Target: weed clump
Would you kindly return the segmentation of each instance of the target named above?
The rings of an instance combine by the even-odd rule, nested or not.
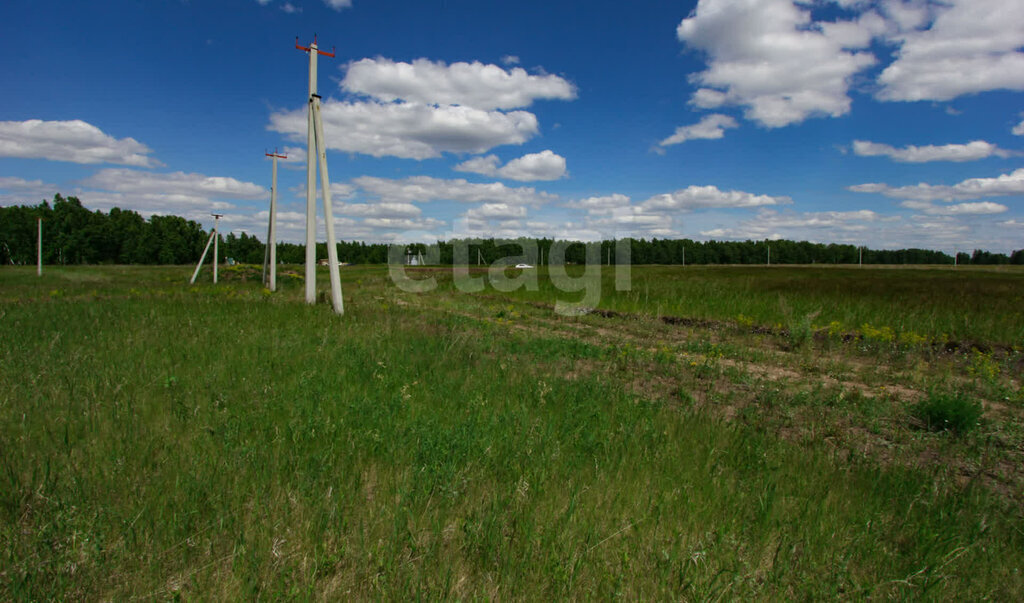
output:
[[[926,428],[932,431],[950,431],[958,435],[964,434],[977,426],[983,412],[982,404],[978,401],[971,399],[959,393],[930,393],[928,397],[914,405],[911,410],[913,415],[918,419],[923,422]]]

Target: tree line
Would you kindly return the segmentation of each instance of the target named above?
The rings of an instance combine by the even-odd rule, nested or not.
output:
[[[0,264],[31,264],[36,262],[37,219],[43,218],[43,263],[50,264],[186,264],[198,262],[209,235],[198,222],[171,215],[154,215],[146,219],[134,211],[114,208],[107,212],[87,210],[76,197],[56,195],[51,203],[44,201],[38,205],[0,207]],[[640,239],[601,242],[591,249],[591,258],[599,251],[600,262],[614,264],[619,260],[617,250],[628,248],[629,261],[634,264],[767,264],[887,264],[954,264],[954,257],[941,251],[921,249],[877,250],[848,245],[783,240],[763,241],[696,241],[689,239]],[[447,265],[458,261],[488,265],[500,259],[513,257],[530,264],[550,263],[553,254],[567,263],[581,264],[587,262],[587,246],[583,243],[541,238],[457,240],[407,245],[391,257],[391,261],[405,261],[405,257],[422,257],[426,263]],[[259,238],[245,233],[220,235],[221,255],[242,263],[262,264],[266,247]],[[388,244],[344,241],[337,243],[339,261],[351,263],[387,263],[390,257]],[[1005,254],[979,250],[958,253],[955,262],[963,264],[1024,264],[1024,249]],[[302,264],[305,260],[305,245],[279,242],[276,255],[281,263]],[[317,243],[317,258],[327,258],[326,243]]]

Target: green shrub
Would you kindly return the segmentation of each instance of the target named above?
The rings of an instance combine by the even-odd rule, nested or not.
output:
[[[933,393],[912,407],[912,414],[924,423],[927,428],[932,431],[951,431],[958,434],[962,434],[976,427],[983,412],[982,404],[978,401],[970,399],[959,393]]]

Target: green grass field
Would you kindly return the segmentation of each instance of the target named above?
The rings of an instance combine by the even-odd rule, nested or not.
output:
[[[450,269],[412,275],[438,279],[434,291],[408,294],[393,286],[383,265],[343,268],[346,315],[303,303],[301,277],[281,274],[276,294],[261,289],[257,268],[221,269],[222,283],[187,285],[191,267],[94,267],[0,268],[0,599],[73,599],[628,598],[663,599],[877,597],[953,599],[1016,599],[1024,589],[1024,270],[771,267],[633,267],[631,291],[614,292],[607,267],[598,311],[562,317],[551,310],[557,300],[576,301],[581,295],[557,291],[540,271],[537,291],[463,293],[453,286]]]

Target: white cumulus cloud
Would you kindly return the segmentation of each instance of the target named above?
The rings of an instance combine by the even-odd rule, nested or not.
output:
[[[566,207],[585,210],[592,215],[597,215],[611,213],[617,210],[628,208],[631,204],[631,200],[629,196],[617,193],[609,195],[597,196],[566,202]]]
[[[765,195],[758,195],[741,191],[722,191],[713,185],[701,186],[694,185],[674,192],[656,195],[648,199],[641,204],[642,208],[649,211],[685,211],[697,209],[718,208],[749,208],[788,204],[792,202],[789,197],[782,196],[776,197]]]
[[[468,218],[472,219],[487,220],[508,220],[525,218],[527,214],[526,208],[521,205],[512,205],[505,203],[485,203],[477,207],[469,209],[464,215]]]
[[[321,107],[328,149],[365,154],[377,157],[391,156],[400,158],[421,159],[439,157],[443,152],[464,153],[483,153],[498,145],[521,144],[538,133],[538,123],[534,114],[524,111],[503,112],[482,110],[465,106],[436,106],[417,103],[393,103],[326,101]],[[271,115],[269,129],[283,134],[293,141],[305,141],[307,133],[306,108],[278,112]]]
[[[533,187],[509,187],[499,182],[489,183],[471,183],[464,179],[442,179],[426,176],[415,176],[402,179],[392,179],[364,176],[352,180],[359,188],[383,202],[406,203],[445,200],[467,203],[502,203],[512,205],[541,205],[556,201],[559,197],[548,193],[536,191]]]
[[[1018,0],[947,0],[941,3],[910,2],[912,17],[901,24],[902,30],[889,36],[889,41],[897,45],[896,59],[880,73],[878,81],[882,86],[877,95],[879,99],[892,101],[947,100],[963,95],[998,89],[1024,90],[1024,4]],[[890,1],[882,8],[893,18],[901,3]]]
[[[664,147],[696,139],[722,139],[726,128],[735,128],[739,125],[732,117],[722,114],[712,114],[704,117],[697,123],[689,126],[681,126],[676,129],[673,135],[661,141],[659,145]]]
[[[230,177],[219,177],[183,172],[161,173],[119,168],[110,168],[99,171],[83,182],[89,187],[125,193],[176,193],[202,195],[212,198],[257,200],[267,198],[269,193],[264,187],[253,183],[240,181]]]
[[[880,228],[880,223],[893,222],[871,210],[807,212],[781,212],[767,207],[758,211],[756,217],[743,220],[733,225],[701,230],[699,235],[715,239],[751,240],[780,239],[839,242],[863,241],[867,234]]]
[[[346,92],[367,95],[385,102],[399,100],[434,105],[462,105],[484,110],[520,108],[530,106],[535,99],[550,99],[571,100],[576,98],[576,90],[570,82],[556,75],[531,75],[521,68],[506,69],[493,64],[459,62],[448,64],[423,58],[407,63],[384,58],[367,58],[350,63],[341,86]]]
[[[27,191],[48,190],[56,186],[44,182],[41,180],[28,180],[18,177],[13,177],[5,176],[0,178],[0,190],[19,191]]]
[[[951,202],[978,199],[986,197],[1018,195],[1024,194],[1024,167],[1010,173],[988,178],[973,178],[964,180],[954,185],[933,185],[925,183],[914,185],[894,187],[884,183],[868,183],[852,186],[847,189],[855,192],[883,194],[888,197],[914,201],[942,201]]]
[[[175,214],[192,219],[202,219],[211,210],[227,210],[236,207],[231,201],[253,201],[269,199],[269,191],[259,185],[229,177],[212,177],[201,174],[180,172],[168,173],[159,173],[119,168],[108,168],[100,171],[81,183],[87,188],[77,195],[91,207],[107,208],[116,207],[134,210],[144,214]]]
[[[334,214],[378,218],[416,218],[422,214],[422,209],[410,203],[380,202],[382,203],[339,203],[334,209]]]
[[[446,225],[444,221],[432,218],[413,219],[405,218],[367,218],[361,223],[375,229],[400,230],[432,230]]]
[[[148,147],[132,138],[117,139],[103,132],[99,128],[81,120],[59,121],[46,121],[34,119],[25,121],[0,121],[0,157],[11,157],[41,159],[72,162],[82,164],[94,164],[107,163],[140,167],[151,167],[159,164],[148,155],[152,152]]]
[[[17,205],[35,205],[44,200],[50,201],[59,190],[58,186],[39,180],[28,180],[18,177],[0,177],[0,206]]]
[[[459,62],[451,64],[420,59],[407,63],[384,58],[368,58],[351,62],[340,85],[347,99],[322,101],[322,113],[328,148],[380,157],[387,156],[414,159],[436,158],[447,152],[481,154],[497,146],[521,144],[538,134],[538,121],[533,113],[516,108],[528,106],[538,99],[572,100],[576,97],[575,86],[559,76],[545,74],[533,75],[520,68],[505,69],[493,64]],[[295,142],[305,139],[307,127],[306,107],[277,111],[271,115],[268,129],[279,132]]]
[[[911,145],[904,148],[898,148],[885,144],[867,141],[855,140],[853,144],[854,153],[861,156],[886,156],[898,162],[917,163],[940,161],[962,162],[979,160],[992,156],[1009,157],[1012,153],[986,141],[978,140],[963,144],[932,145],[920,146]]]
[[[567,175],[565,158],[547,149],[539,153],[528,154],[510,161],[505,166],[500,166],[500,159],[495,155],[473,158],[455,166],[456,171],[468,172],[520,181],[545,181],[561,179]]]
[[[947,216],[966,215],[987,215],[1000,213],[1008,211],[1008,207],[1001,204],[987,201],[979,202],[960,203],[951,205],[941,205],[937,206],[927,201],[920,201],[908,200],[901,203],[901,206],[920,211],[928,215],[943,215]]]
[[[812,22],[810,10],[805,4],[798,5],[789,0],[700,0],[693,13],[679,24],[676,36],[689,47],[704,52],[708,62],[708,68],[690,78],[701,87],[691,101],[701,108],[715,108],[725,105],[744,106],[746,118],[770,128],[798,123],[812,116],[840,116],[849,112],[851,101],[848,90],[853,75],[877,62],[873,54],[858,49],[866,48],[873,36],[881,33],[882,22],[875,13],[864,14],[856,21],[821,24]]]

